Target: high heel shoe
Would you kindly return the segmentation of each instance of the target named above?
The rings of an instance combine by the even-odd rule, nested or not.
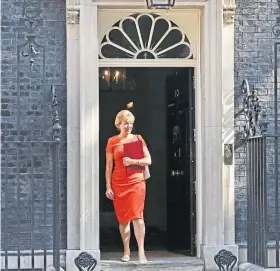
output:
[[[122,262],[129,262],[130,260],[130,256],[128,255],[124,255],[121,259]]]
[[[147,264],[147,259],[145,255],[144,254],[144,258],[143,255],[141,258],[139,255],[139,264]]]

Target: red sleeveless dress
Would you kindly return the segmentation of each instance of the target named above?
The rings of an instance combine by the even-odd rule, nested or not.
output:
[[[112,175],[112,189],[114,193],[114,198],[113,203],[117,219],[119,224],[123,224],[137,218],[143,219],[144,204],[146,192],[146,183],[144,179],[144,173],[137,173],[129,175],[126,174],[126,168],[123,164],[124,152],[123,147],[123,143],[120,143],[120,140],[118,136],[114,136],[109,138],[106,149],[106,153],[107,152],[113,153],[114,161],[114,167]],[[146,144],[142,137],[140,135],[136,136],[142,141],[144,146],[146,146]],[[138,140],[136,137],[127,142],[127,143]]]

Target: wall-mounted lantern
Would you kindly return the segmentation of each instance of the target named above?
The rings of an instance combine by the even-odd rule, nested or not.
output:
[[[153,9],[151,8],[160,9],[168,9],[174,6],[176,0],[146,0],[148,9]]]

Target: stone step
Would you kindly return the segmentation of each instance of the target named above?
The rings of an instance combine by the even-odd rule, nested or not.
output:
[[[163,270],[178,271],[203,271],[203,263],[196,264],[184,263],[152,263],[150,262],[144,265],[140,265],[136,263],[138,262],[132,263],[134,262],[126,263],[116,263],[104,261],[102,262],[101,263],[101,271],[159,271]]]
[[[148,263],[146,264],[139,264],[138,262],[137,255],[133,254],[130,262],[124,263],[120,261],[121,253],[117,257],[115,253],[107,256],[101,260],[101,271],[147,271],[159,271],[163,270],[178,271],[203,271],[204,268],[203,261],[194,257],[188,257],[182,255],[158,252],[158,253],[153,252],[147,253]]]

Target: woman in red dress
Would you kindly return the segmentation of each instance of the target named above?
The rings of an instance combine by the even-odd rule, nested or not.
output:
[[[106,196],[113,201],[113,203],[117,219],[119,223],[119,227],[124,247],[124,254],[121,260],[127,262],[130,260],[130,248],[129,244],[130,240],[130,223],[132,220],[138,247],[139,263],[147,263],[144,248],[145,226],[143,217],[144,205],[146,190],[146,185],[144,177],[144,172],[127,175],[126,170],[126,166],[133,165],[138,165],[145,166],[151,164],[151,157],[144,140],[140,135],[132,135],[132,131],[135,118],[131,112],[127,110],[122,110],[117,115],[115,121],[115,126],[119,129],[120,133],[117,135],[109,138],[106,149]],[[140,139],[143,143],[144,159],[132,159],[128,157],[124,157],[123,145]]]

